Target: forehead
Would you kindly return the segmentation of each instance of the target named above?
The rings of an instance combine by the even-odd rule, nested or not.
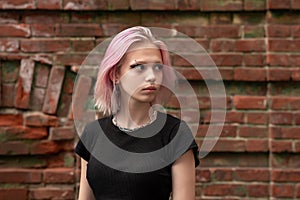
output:
[[[124,62],[132,60],[139,60],[147,62],[161,62],[162,58],[160,49],[155,45],[151,43],[147,42],[149,43],[135,43],[132,45],[130,47],[124,56]]]

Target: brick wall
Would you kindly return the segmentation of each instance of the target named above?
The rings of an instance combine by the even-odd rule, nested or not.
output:
[[[293,199],[300,198],[300,81],[300,0],[167,0],[155,1],[127,0],[121,1],[109,0],[1,0],[0,5],[0,77],[1,89],[0,109],[0,200],[15,199],[75,199],[79,172],[78,158],[73,153],[74,143],[77,137],[74,127],[70,106],[76,71],[89,51],[106,38],[127,27],[138,25],[173,28],[194,38],[208,51],[219,68],[224,81],[227,97],[227,114],[221,137],[210,154],[201,160],[201,165],[197,168],[196,185],[197,199]],[[196,140],[201,144],[210,119],[208,94],[203,81],[200,76],[194,76],[191,69],[174,57],[173,64],[181,70],[191,82],[198,95],[201,108],[201,122]]]

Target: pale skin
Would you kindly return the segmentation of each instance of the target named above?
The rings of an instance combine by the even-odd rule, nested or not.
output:
[[[162,72],[158,64],[162,64],[162,60],[160,52],[153,44],[146,43],[148,44],[143,44],[143,49],[137,48],[140,45],[133,45],[125,55],[121,63],[121,67],[115,75],[111,74],[110,78],[120,85],[121,95],[121,103],[119,112],[117,114],[118,124],[123,127],[130,128],[135,128],[149,121],[149,111],[151,108],[151,103],[159,90],[159,85],[162,80]],[[195,200],[195,162],[192,150],[189,150],[179,158],[175,162],[172,166],[172,200]],[[81,158],[81,175],[79,195],[79,200],[95,200],[94,196],[86,178],[86,170],[87,162]],[[138,75],[139,79],[135,78],[135,84],[129,83]],[[137,80],[141,86],[136,86]],[[152,90],[146,90],[150,85]],[[143,67],[138,65],[142,63]]]

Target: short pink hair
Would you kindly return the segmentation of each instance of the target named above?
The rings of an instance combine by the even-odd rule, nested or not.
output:
[[[140,26],[135,26],[122,31],[115,36],[110,43],[106,51],[100,66],[99,69],[94,91],[95,104],[99,111],[106,115],[106,114],[110,115],[112,112],[111,98],[113,89],[113,82],[110,78],[110,74],[111,70],[115,70],[118,65],[120,61],[126,53],[129,48],[133,43],[140,42],[149,42],[157,46],[161,53],[163,64],[166,66],[171,66],[170,57],[169,53],[165,44],[161,41],[156,39],[148,28]],[[162,86],[174,86],[175,82],[175,73],[171,73],[163,68],[163,79]],[[164,103],[169,96],[170,92],[169,91],[167,96],[165,92],[169,90],[164,87],[161,87],[161,90],[154,101],[156,103]]]

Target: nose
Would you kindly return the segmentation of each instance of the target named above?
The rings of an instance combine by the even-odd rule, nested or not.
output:
[[[150,83],[155,82],[156,79],[155,74],[152,68],[153,67],[149,67],[147,71],[146,77],[146,81],[148,82],[152,82]]]

